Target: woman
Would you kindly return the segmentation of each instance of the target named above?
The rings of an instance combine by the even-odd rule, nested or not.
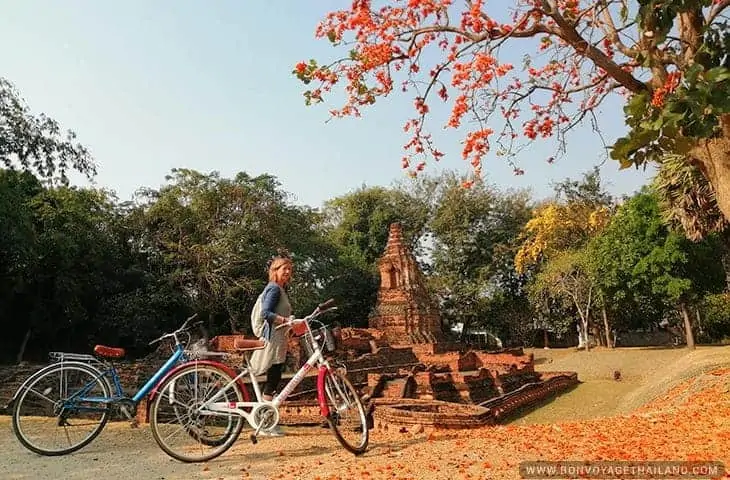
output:
[[[287,328],[275,328],[288,322],[292,311],[285,288],[290,282],[293,271],[293,263],[289,257],[277,256],[270,263],[268,274],[269,282],[259,296],[252,311],[251,318],[253,333],[259,338],[265,341],[266,345],[263,349],[254,351],[249,364],[255,375],[262,375],[266,373],[267,378],[263,390],[263,398],[268,401],[272,400],[281,380],[287,352]],[[281,431],[277,428],[269,434],[276,435],[282,435]]]

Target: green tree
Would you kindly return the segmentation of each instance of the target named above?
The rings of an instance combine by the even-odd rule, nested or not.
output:
[[[0,76],[0,165],[10,168],[19,167],[23,170],[31,172],[46,180],[68,184],[67,172],[74,169],[90,178],[96,174],[96,166],[87,148],[76,141],[76,134],[72,131],[62,132],[57,122],[43,114],[37,116],[33,115],[13,85],[7,80]]]
[[[443,319],[448,323],[463,322],[463,334],[472,326],[488,327],[501,335],[508,335],[516,330],[509,322],[525,320],[519,316],[506,317],[500,314],[521,305],[518,300],[521,295],[522,277],[515,274],[513,262],[516,240],[531,212],[529,195],[525,191],[501,192],[494,187],[478,181],[470,190],[461,187],[463,179],[453,173],[448,172],[436,177],[423,179],[424,183],[432,186],[423,189],[433,200],[433,215],[428,225],[429,237],[432,244],[430,253],[431,265],[430,285],[440,302]]]
[[[590,330],[589,326],[592,312],[598,295],[598,290],[589,265],[589,261],[585,248],[578,250],[568,250],[560,252],[545,263],[536,275],[529,288],[532,304],[539,304],[546,301],[551,302],[556,302],[564,311],[577,313],[579,322],[580,342],[588,351],[590,343],[588,335]],[[573,322],[564,317],[559,324],[552,327],[561,333],[565,333]]]
[[[541,279],[533,276],[541,285],[533,285],[531,298],[533,307],[540,317],[544,328],[548,328],[560,335],[566,333],[573,317],[578,319],[579,338],[582,344],[588,337],[587,326],[594,327],[592,315],[593,307],[600,308],[603,319],[606,345],[611,346],[609,321],[602,291],[592,284],[590,308],[585,308],[588,313],[583,319],[575,301],[565,301],[566,289],[556,280],[561,274],[569,275],[568,268],[574,265],[581,282],[591,278],[583,257],[578,258],[576,252],[581,252],[591,239],[600,233],[610,220],[614,208],[612,196],[606,192],[601,183],[599,170],[595,168],[586,172],[577,180],[566,179],[554,185],[555,198],[545,202],[534,210],[532,216],[525,225],[519,240],[520,244],[515,256],[515,265],[519,274],[531,270],[538,276],[544,267],[549,270]],[[555,258],[557,263],[549,265]]]
[[[716,239],[712,238],[700,243],[693,243],[684,236],[669,230],[662,220],[657,197],[647,188],[621,205],[605,232],[591,244],[591,255],[594,260],[596,278],[610,301],[618,303],[637,298],[637,291],[642,295],[649,293],[665,305],[678,310],[682,317],[688,347],[694,348],[694,339],[689,311],[690,304],[697,301],[706,293],[722,289],[724,276],[718,256]]]
[[[10,199],[10,211],[4,216],[3,229],[12,233],[4,238],[3,250],[11,253],[3,257],[3,293],[0,297],[3,307],[0,315],[7,332],[4,340],[9,342],[19,361],[27,355],[34,358],[43,355],[51,348],[87,348],[97,332],[96,315],[104,298],[122,288],[119,278],[124,257],[118,249],[119,244],[114,235],[114,226],[117,216],[113,199],[104,191],[64,187],[44,188],[30,173],[5,170],[0,177],[0,209]]]
[[[722,254],[722,260],[726,277],[726,289],[730,289],[730,232],[727,219],[719,209],[713,188],[696,165],[687,162],[683,155],[667,154],[662,157],[659,169],[652,182],[652,186],[658,197],[663,220],[673,229],[682,232],[691,240],[698,241],[714,234],[719,238]]]
[[[339,246],[343,254],[364,266],[372,268],[380,257],[386,244],[390,224],[398,222],[402,227],[404,239],[415,252],[419,252],[419,241],[423,235],[428,216],[428,207],[425,202],[401,188],[363,187],[352,192],[325,202],[323,210],[323,221],[328,230],[328,234],[334,243]]]
[[[282,251],[292,254],[297,270],[292,289],[292,299],[296,305],[312,304],[312,298],[295,298],[312,291],[308,286],[319,284],[324,280],[316,276],[322,265],[327,263],[317,231],[313,211],[290,205],[287,194],[272,175],[253,176],[241,172],[231,179],[223,178],[216,172],[205,174],[190,169],[174,169],[168,179],[169,183],[158,190],[147,189],[140,192],[139,218],[143,226],[139,242],[143,250],[148,251],[155,264],[162,265],[167,280],[185,295],[191,308],[207,317],[213,332],[246,330],[249,325],[248,315],[257,296],[267,281],[267,265],[272,256]]]

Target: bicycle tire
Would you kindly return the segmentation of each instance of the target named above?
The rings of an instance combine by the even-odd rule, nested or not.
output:
[[[230,375],[220,368],[210,365],[190,365],[181,369],[162,383],[159,387],[157,395],[152,403],[150,410],[150,428],[153,437],[160,448],[171,457],[185,463],[197,463],[211,460],[225,453],[239,437],[244,425],[244,419],[233,414],[226,416],[230,419],[235,418],[236,425],[226,430],[223,435],[213,440],[194,433],[189,426],[183,425],[183,429],[189,437],[208,447],[216,447],[210,453],[194,456],[185,452],[177,451],[163,439],[160,417],[160,407],[167,391],[174,388],[184,376],[193,373],[198,374],[204,372],[212,373],[222,379],[221,386],[229,383],[232,379]],[[237,382],[230,386],[236,396],[235,401],[244,401],[244,396]]]
[[[337,400],[331,398],[331,393],[327,388],[328,377],[333,382],[340,383],[340,387],[348,392],[348,396],[356,405],[360,419],[362,423],[362,436],[360,442],[355,445],[346,440],[343,434],[335,416],[332,412],[326,417],[327,423],[340,444],[347,450],[356,455],[360,455],[366,451],[369,441],[369,431],[367,419],[367,414],[357,391],[345,375],[336,370],[330,369],[325,375],[325,394],[333,403]]]
[[[49,449],[40,447],[27,438],[23,431],[20,418],[22,406],[33,386],[46,377],[58,371],[71,370],[78,370],[88,374],[100,385],[103,392],[103,398],[111,398],[111,388],[103,372],[87,364],[79,362],[55,364],[44,368],[42,372],[37,372],[36,377],[26,384],[24,391],[20,392],[13,406],[12,419],[12,429],[15,436],[24,447],[37,454],[45,456],[60,456],[72,453],[84,447],[93,441],[102,431],[109,419],[110,409],[108,405],[103,409],[101,418],[98,425],[81,441],[63,449]]]

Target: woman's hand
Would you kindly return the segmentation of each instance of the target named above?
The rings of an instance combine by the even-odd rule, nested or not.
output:
[[[285,317],[277,315],[274,321],[275,326],[278,326],[287,324],[292,320],[295,318],[293,316],[289,317]]]

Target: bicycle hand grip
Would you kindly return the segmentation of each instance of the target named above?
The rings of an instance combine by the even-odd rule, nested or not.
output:
[[[330,308],[330,307],[334,306],[335,302],[336,301],[332,298],[329,299],[319,305],[319,307],[321,310]]]

